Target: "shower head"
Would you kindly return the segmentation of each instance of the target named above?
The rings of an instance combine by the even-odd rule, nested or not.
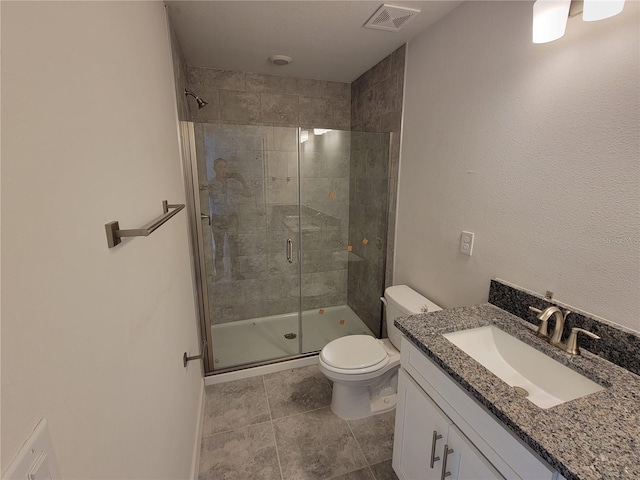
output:
[[[203,100],[194,93],[186,89],[185,90],[185,96],[189,96],[189,95],[194,97],[198,105],[198,108],[201,109],[206,106],[209,103]]]
[[[206,106],[208,104],[205,101],[197,97],[196,96],[196,100],[199,108],[200,109]]]

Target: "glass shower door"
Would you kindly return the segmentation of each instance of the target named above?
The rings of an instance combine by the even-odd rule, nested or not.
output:
[[[299,311],[300,307],[300,275],[298,257],[299,242],[298,133],[296,128],[205,124],[194,124],[199,202],[201,257],[204,257],[203,287],[211,332],[213,357],[212,366],[216,371],[298,355],[300,351]]]
[[[301,321],[303,334],[302,353],[318,352],[329,342],[346,335],[361,334],[373,335],[371,331],[354,310],[358,300],[363,294],[363,282],[354,276],[355,269],[359,269],[362,275],[367,276],[373,273],[362,267],[370,265],[361,250],[366,249],[368,254],[378,246],[379,234],[367,229],[354,230],[350,226],[372,218],[372,210],[350,212],[357,188],[364,192],[366,187],[373,187],[373,182],[356,184],[352,176],[352,131],[321,129],[307,129],[300,132],[300,192],[302,271]],[[356,235],[361,245],[353,245]],[[374,305],[379,303],[380,291]],[[385,198],[386,192],[378,192]],[[368,191],[371,196],[375,193]]]

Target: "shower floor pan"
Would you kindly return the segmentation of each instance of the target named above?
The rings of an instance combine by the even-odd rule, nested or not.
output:
[[[214,362],[214,371],[237,366],[245,365],[299,355],[298,313],[284,314],[213,325],[212,330]],[[343,336],[358,334],[374,335],[354,312],[346,305],[324,308],[321,315],[319,309],[302,311],[302,353],[318,352],[329,342]],[[290,333],[296,334],[292,337]]]

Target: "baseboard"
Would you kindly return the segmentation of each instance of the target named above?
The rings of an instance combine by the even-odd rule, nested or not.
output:
[[[202,433],[204,416],[205,394],[205,383],[203,378],[200,388],[200,394],[197,419],[195,439],[194,440],[194,448],[192,457],[192,461],[190,477],[191,480],[198,480],[201,448],[202,440]]]

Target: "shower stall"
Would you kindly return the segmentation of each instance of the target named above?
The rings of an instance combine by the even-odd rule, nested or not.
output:
[[[384,282],[387,224],[389,134],[354,132],[328,129],[195,123],[186,126],[191,143],[191,164],[185,170],[193,187],[191,215],[203,332],[205,369],[210,374],[314,354],[331,341],[344,335],[361,334],[380,336],[382,319],[380,300]]]

